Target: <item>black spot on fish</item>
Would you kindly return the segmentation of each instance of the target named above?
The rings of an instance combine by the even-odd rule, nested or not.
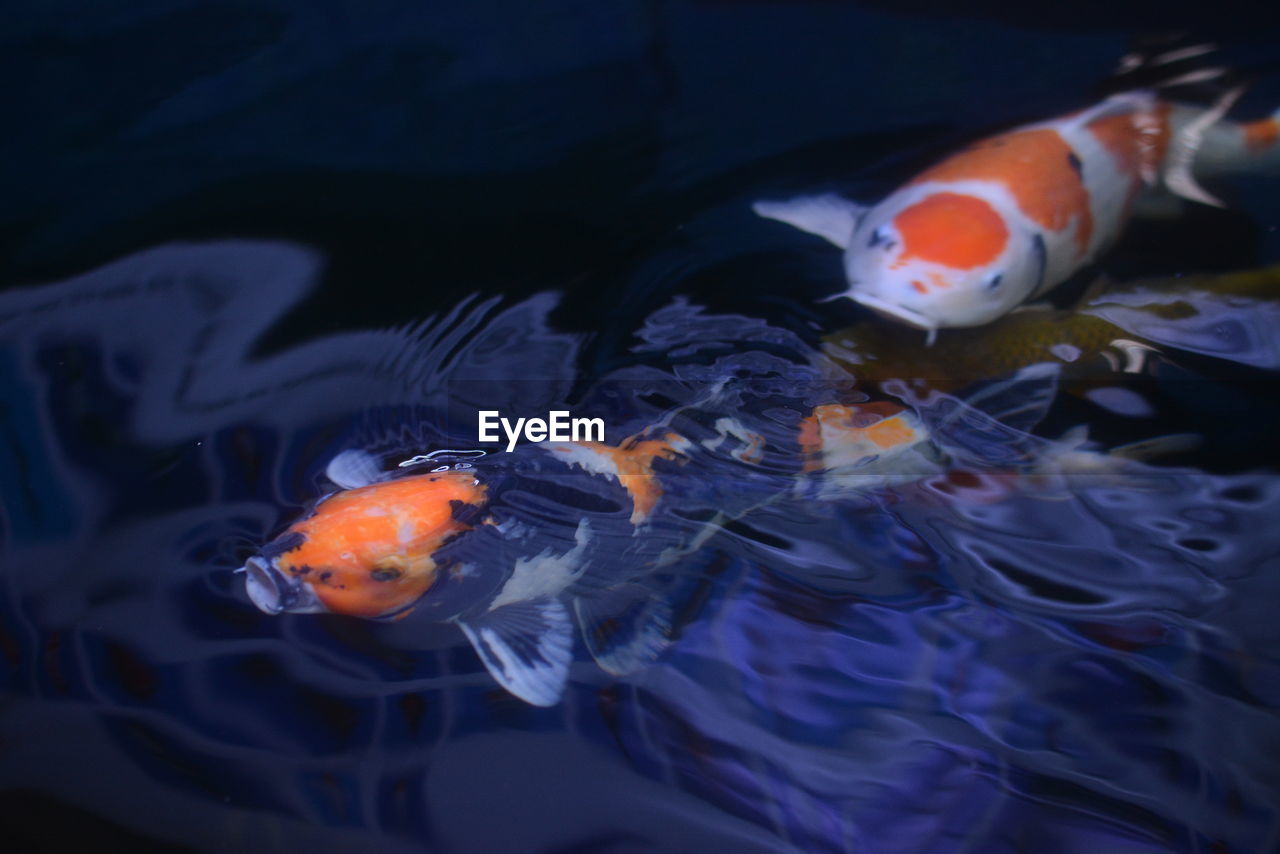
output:
[[[1069,165],[1072,169],[1079,177],[1083,178],[1083,164],[1079,157],[1073,152],[1068,152],[1067,159]]]
[[[306,539],[305,535],[296,531],[285,534],[264,546],[260,552],[260,556],[268,562],[279,556],[296,549],[305,543]]]
[[[468,526],[473,526],[482,521],[485,511],[483,506],[462,501],[458,499],[454,499],[449,502],[453,519]]]
[[[326,582],[333,576],[333,572],[329,570],[325,570],[319,574],[319,578],[321,582]]]
[[[379,582],[385,582],[394,580],[398,578],[402,575],[402,570],[394,567],[376,567],[369,573],[372,579]]]

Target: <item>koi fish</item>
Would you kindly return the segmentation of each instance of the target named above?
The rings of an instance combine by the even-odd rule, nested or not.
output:
[[[502,466],[458,462],[427,473],[388,478],[365,451],[345,451],[330,463],[326,475],[342,490],[321,499],[312,511],[245,562],[246,590],[253,603],[266,613],[335,613],[374,619],[402,619],[413,613],[459,626],[495,679],[512,694],[534,705],[552,706],[562,694],[572,656],[575,616],[588,647],[602,668],[616,674],[627,674],[657,654],[666,643],[671,617],[658,587],[645,582],[666,560],[658,545],[672,542],[651,518],[663,493],[653,465],[658,459],[680,465],[684,441],[673,433],[658,438],[638,437],[613,446],[583,441],[572,445],[524,446]],[[434,453],[406,462],[437,464],[454,453]],[[548,520],[548,511],[557,519],[576,518],[572,533]],[[529,512],[528,495],[544,498],[550,504]],[[606,481],[582,487],[582,479]],[[642,529],[653,538],[636,539]]]
[[[1022,432],[1044,414],[1056,391],[1057,370],[1046,365],[983,388],[974,399],[981,409],[948,396],[916,405],[883,401],[825,404],[775,435],[752,430],[737,417],[688,418],[674,426],[670,418],[615,445],[593,442],[527,445],[488,460],[447,463],[458,452],[436,452],[405,463],[437,465],[428,473],[389,477],[365,451],[344,451],[328,466],[327,475],[340,488],[245,562],[247,596],[265,613],[335,613],[374,619],[423,619],[457,624],[492,677],[510,693],[536,706],[554,705],[562,695],[573,655],[575,623],[592,658],[606,673],[631,674],[658,656],[672,640],[676,621],[671,601],[693,574],[682,563],[728,522],[774,502],[816,493],[822,497],[861,494],[946,471],[952,458],[983,466],[996,446],[1001,456],[989,460],[1007,470],[1039,470],[1058,445]],[[1094,457],[1076,441],[1070,452]]]
[[[754,203],[753,211],[822,237],[844,250],[847,297],[888,318],[926,331],[931,345],[939,328],[981,326],[1048,292],[1092,262],[1118,238],[1140,197],[1162,189],[1199,203],[1221,204],[1195,181],[1222,172],[1280,168],[1280,113],[1244,125],[1224,120],[1225,113],[1243,89],[1230,89],[1209,109],[1166,101],[1150,90],[1116,94],[1087,109],[1047,121],[1026,125],[981,141],[931,166],[874,206],[859,205],[833,194]]]

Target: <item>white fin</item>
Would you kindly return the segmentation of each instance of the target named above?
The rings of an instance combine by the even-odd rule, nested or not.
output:
[[[384,477],[376,459],[370,454],[362,450],[350,449],[340,453],[333,458],[326,468],[326,475],[331,482],[345,489],[353,489],[375,483]]]
[[[672,621],[670,604],[653,590],[640,584],[629,582],[598,591],[575,599],[574,608],[584,640],[593,657],[604,671],[620,676],[635,672],[652,661],[669,645]]]
[[[493,678],[513,695],[533,705],[547,707],[558,703],[564,690],[572,657],[572,627],[568,611],[559,600],[544,599],[516,603],[500,607],[459,625]]]
[[[1194,161],[1206,131],[1222,118],[1244,91],[1244,86],[1231,89],[1223,94],[1214,105],[1186,124],[1172,139],[1163,183],[1172,193],[1187,199],[1218,207],[1224,206],[1222,202],[1202,188],[1196,181],[1193,175]]]
[[[867,208],[849,201],[835,194],[824,194],[813,196],[801,196],[781,201],[757,201],[752,204],[752,210],[759,216],[780,221],[821,237],[842,249],[847,248],[860,218]]]

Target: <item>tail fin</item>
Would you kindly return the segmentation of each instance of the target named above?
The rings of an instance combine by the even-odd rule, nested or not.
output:
[[[1214,104],[1188,121],[1173,134],[1166,160],[1164,179],[1165,186],[1173,193],[1187,199],[1222,208],[1224,203],[1203,189],[1194,178],[1193,171],[1207,133],[1224,118],[1229,109],[1243,93],[1245,87],[1241,85],[1231,89],[1222,94]]]
[[[1230,172],[1280,172],[1280,110],[1265,118],[1242,124],[1226,121],[1226,114],[1256,77],[1276,71],[1277,63],[1229,64],[1216,44],[1190,40],[1182,34],[1170,33],[1141,38],[1121,61],[1114,75],[1099,88],[1098,94],[1108,96],[1131,90],[1155,91],[1161,99],[1174,105],[1173,132],[1161,172],[1166,189],[1178,196],[1208,205],[1222,206],[1222,201],[1201,186],[1199,180]]]
[[[1240,85],[1239,72],[1217,61],[1218,45],[1208,42],[1197,42],[1180,33],[1163,33],[1140,37],[1120,62],[1115,72],[1098,87],[1097,96],[1103,97],[1134,90],[1156,91],[1164,98],[1181,102],[1208,106],[1217,102],[1223,93]]]

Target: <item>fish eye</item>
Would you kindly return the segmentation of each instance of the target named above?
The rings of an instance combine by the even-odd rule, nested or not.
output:
[[[401,569],[393,566],[379,566],[371,570],[370,575],[373,580],[381,582],[390,581],[400,577],[403,573]]]
[[[896,244],[889,234],[885,226],[881,226],[873,230],[868,243],[868,248],[873,248],[882,244],[885,249],[892,249]]]
[[[984,284],[988,290],[994,290],[1000,286],[1003,278],[1002,273],[995,273],[987,278]]]

